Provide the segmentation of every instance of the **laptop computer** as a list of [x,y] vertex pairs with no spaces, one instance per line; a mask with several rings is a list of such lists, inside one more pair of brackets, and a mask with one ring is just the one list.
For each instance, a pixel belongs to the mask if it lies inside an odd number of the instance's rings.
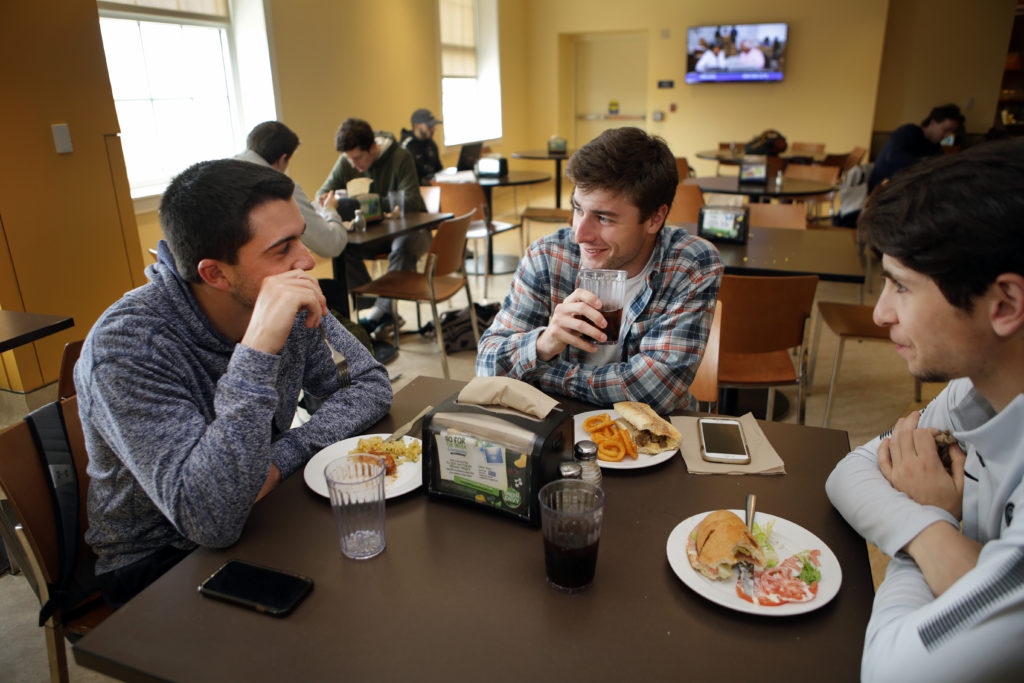
[[475,166],[481,155],[482,151],[483,143],[472,143],[470,144],[462,145],[456,169],[458,171],[470,171],[474,170]]

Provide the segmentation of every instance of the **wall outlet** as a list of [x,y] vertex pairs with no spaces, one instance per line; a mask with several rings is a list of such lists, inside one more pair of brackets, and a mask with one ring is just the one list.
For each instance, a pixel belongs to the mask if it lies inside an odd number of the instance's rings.
[[57,154],[69,154],[73,152],[73,147],[68,124],[52,124],[51,127],[55,148]]

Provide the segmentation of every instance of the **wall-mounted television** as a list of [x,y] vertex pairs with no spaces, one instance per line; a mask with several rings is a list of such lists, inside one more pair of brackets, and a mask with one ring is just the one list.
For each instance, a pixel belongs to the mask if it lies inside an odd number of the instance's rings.
[[685,83],[779,81],[783,79],[786,58],[788,25],[784,23],[761,23],[757,24],[714,25],[690,27],[687,32],[686,67]]

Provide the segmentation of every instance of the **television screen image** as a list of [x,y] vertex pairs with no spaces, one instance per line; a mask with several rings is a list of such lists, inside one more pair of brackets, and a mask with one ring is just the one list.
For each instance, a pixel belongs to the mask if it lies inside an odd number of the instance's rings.
[[756,24],[718,25],[690,27],[687,32],[687,48],[686,83],[725,82],[777,81],[783,80],[788,28],[787,23],[764,23]]

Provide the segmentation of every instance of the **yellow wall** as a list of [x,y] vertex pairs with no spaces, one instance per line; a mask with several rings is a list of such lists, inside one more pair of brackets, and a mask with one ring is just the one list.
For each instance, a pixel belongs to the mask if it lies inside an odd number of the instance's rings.
[[[1017,0],[892,0],[889,8],[888,29],[885,41],[874,126],[876,130],[890,131],[907,122],[921,122],[934,106],[951,102],[959,105],[966,115],[965,128],[971,133],[985,133],[993,124]],[[974,99],[973,106],[967,106],[970,98]]]
[[[94,0],[52,0],[46,3],[4,3],[0,32],[0,80],[0,122],[5,162],[0,169],[0,224],[3,241],[0,265],[6,271],[0,278],[0,308],[74,316],[75,327],[5,355],[6,388],[22,391],[32,389],[57,378],[62,344],[85,336],[96,318],[125,291],[143,282],[137,231],[124,166]],[[56,155],[50,129],[52,123],[68,123],[74,148],[72,154]]]
[[[566,95],[571,67],[564,62],[573,54],[566,47],[573,34],[639,30],[648,33],[648,112],[662,110],[667,118],[661,124],[649,120],[647,129],[664,137],[677,155],[689,157],[693,164],[696,151],[715,147],[719,141],[746,140],[767,127],[780,130],[788,139],[825,142],[829,150],[844,152],[856,145],[868,147],[875,105],[874,101],[886,20],[887,0],[859,0],[855,2],[819,2],[815,0],[738,0],[727,4],[690,0],[561,0],[557,2],[529,0],[526,60],[531,103],[529,128],[537,145],[555,130],[565,131],[572,121],[572,98]],[[782,83],[684,84],[686,27],[703,24],[749,23],[775,20],[790,24],[786,78]],[[675,88],[658,90],[658,80],[675,80]],[[713,169],[711,162],[697,162],[699,173]],[[671,103],[677,104],[677,113],[669,113]]]

